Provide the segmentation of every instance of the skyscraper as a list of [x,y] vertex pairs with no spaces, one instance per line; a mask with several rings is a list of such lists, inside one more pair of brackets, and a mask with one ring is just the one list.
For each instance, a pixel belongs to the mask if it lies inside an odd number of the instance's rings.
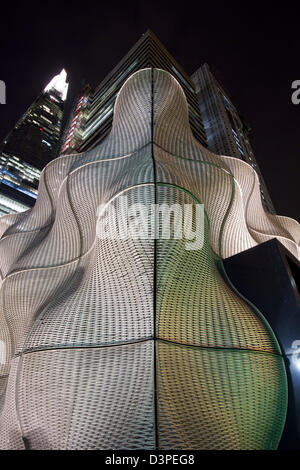
[[17,212],[25,210],[33,205],[37,196],[37,190],[41,171],[46,164],[58,155],[64,104],[66,99],[68,87],[66,80],[66,71],[62,70],[59,75],[53,78],[20,119],[12,130],[0,145],[0,215],[11,212]]
[[259,176],[261,197],[263,205],[268,212],[275,213],[272,201],[253,152],[249,138],[250,127],[247,121],[241,116],[227,93],[211,71],[208,64],[203,64],[191,77],[195,85],[200,109],[204,124],[209,149],[214,152],[223,155],[228,155],[241,159],[251,165]]
[[85,85],[81,91],[79,95],[75,100],[67,123],[61,140],[62,144],[61,153],[64,154],[69,154],[75,152],[80,146],[82,142],[82,132],[89,114],[88,107],[88,103],[89,97],[91,93],[91,89],[90,85]]
[[[80,96],[73,113],[69,129],[64,140],[62,149],[62,153],[81,152],[91,149],[107,136],[112,126],[114,104],[118,93],[129,76],[136,71],[148,67],[156,67],[167,71],[176,78],[182,87],[187,98],[190,123],[193,135],[206,147],[206,138],[197,100],[194,84],[190,78],[166,49],[152,31],[148,30],[115,67],[102,81],[95,89],[84,89]],[[85,117],[78,129],[78,116],[82,111]],[[77,130],[74,130],[74,122],[77,123]]]

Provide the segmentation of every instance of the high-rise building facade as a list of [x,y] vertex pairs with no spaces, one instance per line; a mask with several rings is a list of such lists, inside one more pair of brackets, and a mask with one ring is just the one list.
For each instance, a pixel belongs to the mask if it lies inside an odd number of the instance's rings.
[[78,98],[76,98],[70,113],[69,119],[65,127],[64,133],[62,139],[61,154],[69,154],[75,152],[80,146],[82,142],[82,132],[89,114],[88,109],[88,103],[89,97],[91,93],[91,89],[90,85],[85,85],[81,91]]
[[[295,220],[266,213],[261,204],[259,185],[254,168],[237,158],[213,154],[195,138],[191,129],[186,95],[174,76],[160,69],[147,68],[133,73],[125,82],[114,104],[112,129],[106,139],[89,151],[60,156],[43,169],[37,204],[26,214],[12,214],[0,218],[0,365],[0,449],[167,450],[257,450],[276,449],[280,443],[286,423],[287,409],[295,400],[289,397],[289,376],[298,384],[300,372],[284,354],[276,335],[260,310],[237,290],[225,270],[223,260],[246,253],[277,239],[293,257],[300,259],[299,239],[300,227]],[[185,215],[179,220],[168,211],[153,220],[149,209],[158,205]],[[173,223],[179,230],[175,236],[151,236],[149,224],[158,235]],[[290,312],[285,295],[281,314],[286,331]],[[292,328],[288,346],[288,355],[298,332]],[[277,256],[272,259],[274,279],[278,283]],[[267,309],[272,311],[273,292],[269,288]]]
[[191,77],[195,85],[200,109],[207,138],[208,148],[212,151],[221,155],[228,155],[241,159],[251,165],[255,170],[259,177],[260,183],[260,189],[263,205],[268,212],[275,213],[274,207],[266,185],[256,160],[249,138],[250,127],[246,120],[239,113],[228,94],[216,78],[212,73],[208,64],[203,64]]
[[0,145],[0,214],[23,211],[34,205],[37,195],[37,190],[41,171],[46,164],[57,156],[59,149],[64,103],[66,99],[68,87],[65,69],[60,74],[54,77],[19,120],[13,129]]
[[[136,71],[149,67],[156,67],[167,71],[176,78],[182,87],[187,98],[190,123],[193,135],[206,147],[206,138],[197,100],[194,84],[190,78],[165,48],[152,31],[148,30],[116,66],[106,78],[94,89],[84,89],[75,107],[67,134],[63,143],[62,149],[63,153],[81,152],[91,149],[102,141],[108,134],[112,125],[114,104],[119,91],[129,76]],[[78,127],[79,115],[83,117],[81,125],[74,131],[74,121]]]

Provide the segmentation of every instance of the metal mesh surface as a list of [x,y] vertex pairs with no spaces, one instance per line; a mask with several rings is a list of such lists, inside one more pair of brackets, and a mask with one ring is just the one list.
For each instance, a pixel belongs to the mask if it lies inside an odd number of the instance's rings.
[[[60,157],[47,165],[42,174],[37,202],[33,209],[22,214],[1,217],[0,262],[0,339],[5,346],[5,359],[1,364],[0,393],[0,447],[6,449],[272,449],[277,447],[284,424],[287,404],[287,389],[284,363],[276,338],[261,314],[229,284],[222,269],[222,259],[275,236],[295,255],[299,257],[299,224],[291,219],[266,214],[262,208],[256,174],[250,166],[233,158],[214,155],[195,140],[189,127],[187,107],[184,94],[174,77],[161,70],[146,69],[133,74],[122,87],[115,106],[112,132],[97,148],[85,153]],[[107,209],[121,203],[125,195],[129,204],[191,205],[194,212],[199,202],[204,204],[203,244],[198,250],[186,250],[189,238],[171,239],[99,238],[99,229],[105,229],[105,220],[98,217],[99,207],[104,204]],[[163,222],[158,219],[156,228],[163,231]],[[190,218],[191,229],[195,230],[195,220]]]

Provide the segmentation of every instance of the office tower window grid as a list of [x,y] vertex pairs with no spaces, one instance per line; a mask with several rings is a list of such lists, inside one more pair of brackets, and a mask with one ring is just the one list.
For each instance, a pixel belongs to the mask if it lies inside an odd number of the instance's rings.
[[28,209],[34,205],[37,195],[38,186],[41,170],[48,162],[57,157],[59,151],[64,102],[67,95],[68,85],[66,81],[66,73],[63,69],[60,74],[54,77],[17,123],[13,129],[0,145],[0,193],[2,197],[2,204],[0,210],[2,214]]
[[209,149],[221,155],[229,155],[244,160],[254,168],[259,177],[261,197],[265,209],[271,213],[275,213],[272,201],[261,173],[252,149],[249,138],[250,127],[246,120],[239,114],[228,95],[212,73],[208,65],[204,63],[192,76],[196,88],[200,110],[203,118]]

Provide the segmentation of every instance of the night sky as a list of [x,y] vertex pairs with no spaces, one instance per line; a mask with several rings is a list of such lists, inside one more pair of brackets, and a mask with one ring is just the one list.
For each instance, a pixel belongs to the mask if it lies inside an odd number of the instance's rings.
[[12,7],[1,5],[1,57],[0,80],[5,80],[7,91],[7,105],[0,105],[0,140],[4,138],[24,112],[53,76],[60,72],[63,67],[67,70],[70,83],[69,104],[78,92],[83,79],[96,86],[127,52],[148,28],[152,30],[188,74],[192,74],[203,62],[207,62],[230,96],[238,110],[252,124],[251,141],[258,162],[278,213],[300,219],[299,201],[300,171],[300,105],[294,105],[291,100],[292,91],[291,85],[294,80],[300,80],[300,52],[299,17],[292,7],[279,7],[271,3],[261,2],[260,7],[251,6],[251,2],[200,2],[182,1],[176,6],[175,2],[151,1],[124,2],[79,2],[77,6],[68,2],[50,3],[41,2],[32,7],[28,1],[20,5],[14,3]]

